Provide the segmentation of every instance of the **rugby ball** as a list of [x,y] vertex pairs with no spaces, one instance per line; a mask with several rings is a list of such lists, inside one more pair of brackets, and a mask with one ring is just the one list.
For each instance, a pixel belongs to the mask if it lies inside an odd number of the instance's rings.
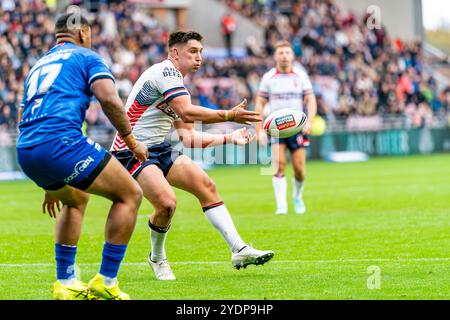
[[299,110],[291,108],[287,108],[276,111],[272,113],[264,120],[263,127],[266,133],[270,136],[277,138],[287,138],[292,136],[296,134],[302,130],[306,123],[307,117],[305,113]]

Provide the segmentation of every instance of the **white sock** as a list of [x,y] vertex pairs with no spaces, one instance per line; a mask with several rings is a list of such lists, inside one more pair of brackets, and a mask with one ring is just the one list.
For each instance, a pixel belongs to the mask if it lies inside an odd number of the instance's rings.
[[273,175],[272,181],[275,194],[277,208],[286,208],[287,206],[287,181],[285,176],[280,177],[274,176]]
[[207,218],[212,225],[216,228],[225,240],[229,246],[230,249],[234,254],[246,246],[246,245],[241,238],[238,233],[226,207],[222,201],[204,208],[203,209]]
[[111,278],[112,277],[108,277],[104,275],[102,275],[103,279],[103,282],[105,286],[110,287],[115,286],[115,285],[117,281],[117,277]]
[[302,198],[304,185],[304,181],[298,181],[294,176],[293,178],[293,198],[295,199],[300,198],[300,199]]
[[170,225],[166,227],[159,227],[151,224],[149,220],[150,235],[151,243],[152,250],[151,248],[151,255],[150,259],[154,262],[161,261],[166,259],[165,246],[165,242]]
[[67,286],[71,285],[76,281],[76,277],[71,277],[73,278],[65,279],[57,279],[62,285]]

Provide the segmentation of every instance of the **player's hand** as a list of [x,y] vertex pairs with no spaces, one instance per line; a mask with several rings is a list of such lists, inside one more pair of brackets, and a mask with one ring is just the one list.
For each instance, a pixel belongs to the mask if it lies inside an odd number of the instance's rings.
[[45,196],[43,204],[42,203],[43,214],[48,213],[51,218],[56,218],[56,214],[61,211],[61,208],[60,201],[58,198],[51,195],[47,192],[45,192]]
[[240,103],[232,108],[231,111],[239,109],[239,108],[246,109],[247,105],[247,99],[244,98]]
[[136,146],[132,149],[129,150],[133,153],[137,160],[139,160],[141,163],[146,161],[148,157],[148,150],[145,144],[141,142],[137,141],[137,142]]
[[232,143],[238,145],[243,145],[248,144],[254,140],[255,136],[245,127],[238,129],[233,132],[227,136],[227,140],[228,140]]
[[309,121],[307,121],[303,129],[302,130],[302,134],[307,135],[311,134],[312,130],[312,123]]
[[267,134],[263,131],[265,130],[259,130],[257,134],[257,141],[258,141],[260,145],[264,146],[267,145],[268,139]]
[[257,112],[251,111],[246,110],[247,105],[247,101],[245,98],[243,101],[234,107],[229,111],[230,117],[231,120],[238,123],[245,124],[250,124],[253,122],[258,122],[262,121],[261,115]]

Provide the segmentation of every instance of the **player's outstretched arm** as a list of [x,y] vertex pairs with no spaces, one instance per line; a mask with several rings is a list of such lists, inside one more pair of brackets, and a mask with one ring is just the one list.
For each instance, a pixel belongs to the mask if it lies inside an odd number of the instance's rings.
[[118,131],[121,136],[128,147],[133,153],[139,161],[144,162],[148,157],[148,151],[145,145],[135,139],[132,133],[132,129],[121,100],[117,94],[115,89],[114,82],[108,78],[104,78],[95,81],[92,85],[92,90],[95,96],[100,103],[104,112],[113,125]]
[[247,101],[245,99],[239,104],[230,110],[212,110],[204,107],[192,105],[190,97],[187,95],[181,95],[168,102],[169,106],[178,114],[185,123],[192,123],[195,121],[200,121],[204,123],[215,123],[229,121],[245,124],[262,121],[260,114],[256,112],[246,110]]
[[203,148],[230,143],[234,144],[243,145],[247,144],[254,140],[255,137],[244,127],[236,130],[231,133],[227,134],[212,134],[195,130],[193,123],[186,123],[182,121],[175,121],[174,124],[180,139],[184,146],[188,148]]

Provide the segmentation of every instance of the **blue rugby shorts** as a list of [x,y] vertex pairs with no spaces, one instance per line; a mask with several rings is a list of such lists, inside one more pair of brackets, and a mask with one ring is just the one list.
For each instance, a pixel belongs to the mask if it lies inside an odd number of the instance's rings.
[[74,136],[64,136],[35,146],[23,148],[17,148],[18,161],[25,174],[39,186],[47,190],[57,190],[67,185],[83,190],[87,189],[102,171],[111,158],[111,155],[102,147],[97,143],[81,135]]

